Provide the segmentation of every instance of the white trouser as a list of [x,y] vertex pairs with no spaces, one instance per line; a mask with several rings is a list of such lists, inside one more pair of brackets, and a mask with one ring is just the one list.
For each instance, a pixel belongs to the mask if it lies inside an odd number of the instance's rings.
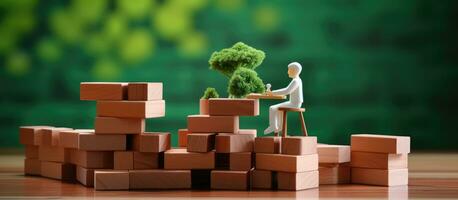
[[279,131],[282,127],[282,112],[281,112],[277,109],[280,107],[299,108],[301,107],[301,104],[296,104],[292,103],[289,101],[270,106],[269,113],[269,126],[274,128],[276,130],[274,131]]

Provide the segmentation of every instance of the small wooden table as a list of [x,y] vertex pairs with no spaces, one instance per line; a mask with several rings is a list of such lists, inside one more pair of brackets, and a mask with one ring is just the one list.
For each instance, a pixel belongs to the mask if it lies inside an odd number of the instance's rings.
[[284,95],[271,95],[256,93],[252,93],[248,95],[247,94],[246,98],[251,99],[270,99],[279,100],[286,99],[286,96]]

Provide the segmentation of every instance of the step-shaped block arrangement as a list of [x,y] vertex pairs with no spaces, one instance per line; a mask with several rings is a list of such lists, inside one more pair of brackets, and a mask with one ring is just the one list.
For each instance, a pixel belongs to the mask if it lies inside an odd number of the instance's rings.
[[[188,124],[187,129],[178,129],[178,146],[186,149],[174,149],[166,152],[164,156],[164,168],[172,170],[192,170],[192,175],[193,179],[192,188],[209,189],[222,189],[245,190],[250,188],[251,172],[254,165],[254,141],[258,132],[253,129],[240,129],[239,122],[240,116],[259,116],[259,100],[247,99],[211,98],[211,99],[200,99],[200,113],[197,115],[189,115],[187,119]],[[232,176],[237,177],[237,182],[227,183],[226,178]]]
[[256,156],[255,169],[253,172],[253,179],[252,183],[254,188],[269,189],[292,190],[300,190],[318,187],[319,181],[317,143],[317,138],[312,136],[296,136],[292,137],[278,138],[273,137],[267,138],[256,138],[255,147]]
[[111,185],[112,180],[129,180],[128,170],[150,170],[163,168],[164,162],[164,152],[170,148],[170,133],[145,132],[145,118],[163,117],[165,113],[165,102],[162,98],[162,83],[113,83],[85,82],[80,84],[80,99],[97,101],[97,111],[95,121],[95,130],[89,129],[77,129],[48,126],[28,126],[20,127],[19,134],[21,144],[25,145],[25,150],[24,171],[26,175],[35,175],[68,181],[77,181],[88,187],[96,186],[96,189],[105,190],[129,189],[129,182],[123,182],[124,185]]
[[351,137],[351,182],[353,183],[374,185],[389,186],[408,185],[408,155],[410,152],[410,137],[406,136],[396,136],[367,134],[353,134]]
[[350,163],[350,145],[338,145],[322,144],[318,144],[318,150],[317,148],[319,159],[319,175],[320,179],[319,181],[320,185],[333,184],[346,184],[350,183],[350,174],[351,170]]

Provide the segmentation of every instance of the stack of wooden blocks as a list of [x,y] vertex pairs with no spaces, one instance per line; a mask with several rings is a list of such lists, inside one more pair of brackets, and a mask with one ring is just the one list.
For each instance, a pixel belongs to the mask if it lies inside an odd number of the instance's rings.
[[259,115],[259,104],[258,100],[250,99],[234,99],[217,98],[208,100],[208,109],[201,109],[200,115],[192,115],[188,116],[188,128],[179,130],[179,146],[187,148],[185,149],[176,149],[165,153],[165,169],[176,169],[191,170],[192,178],[192,188],[203,189],[211,189],[246,190],[250,188],[250,176],[253,165],[253,146],[256,135],[256,130],[244,129],[239,129],[239,116],[255,116]]
[[88,187],[93,187],[97,190],[173,189],[217,189],[234,190],[265,189],[300,190],[318,187],[319,184],[339,184],[352,183],[391,186],[408,184],[408,154],[410,150],[410,137],[361,134],[351,136],[351,146],[318,144],[315,136],[265,137],[256,138],[256,130],[239,128],[239,116],[259,116],[259,101],[254,99],[238,99],[216,98],[207,100],[206,104],[201,104],[201,114],[188,116],[188,129],[180,129],[178,136],[180,148],[171,148],[171,133],[145,132],[145,119],[165,116],[165,102],[162,98],[162,83],[80,83],[80,99],[97,101],[97,113],[94,130],[44,126],[25,126],[20,128],[20,143],[25,145],[24,172],[28,175],[36,175],[66,181],[77,181]]
[[350,183],[350,175],[351,171],[350,164],[350,146],[346,145],[336,145],[322,144],[318,144],[319,168],[319,181],[320,185],[337,184],[346,184]]
[[318,187],[319,183],[318,158],[317,149],[317,138],[312,136],[293,136],[284,138],[276,137],[264,137],[256,138],[255,143],[255,169],[252,176],[253,188],[268,189],[293,190],[300,190]]
[[410,137],[402,136],[373,135],[367,134],[355,134],[351,136],[351,182],[354,183],[374,185],[390,186],[407,185],[408,183],[408,153],[410,153]]

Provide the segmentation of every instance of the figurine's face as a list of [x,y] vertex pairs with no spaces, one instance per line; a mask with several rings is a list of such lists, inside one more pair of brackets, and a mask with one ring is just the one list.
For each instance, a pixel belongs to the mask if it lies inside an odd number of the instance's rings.
[[297,71],[293,68],[288,68],[288,75],[291,79],[292,78],[296,77],[297,73]]

